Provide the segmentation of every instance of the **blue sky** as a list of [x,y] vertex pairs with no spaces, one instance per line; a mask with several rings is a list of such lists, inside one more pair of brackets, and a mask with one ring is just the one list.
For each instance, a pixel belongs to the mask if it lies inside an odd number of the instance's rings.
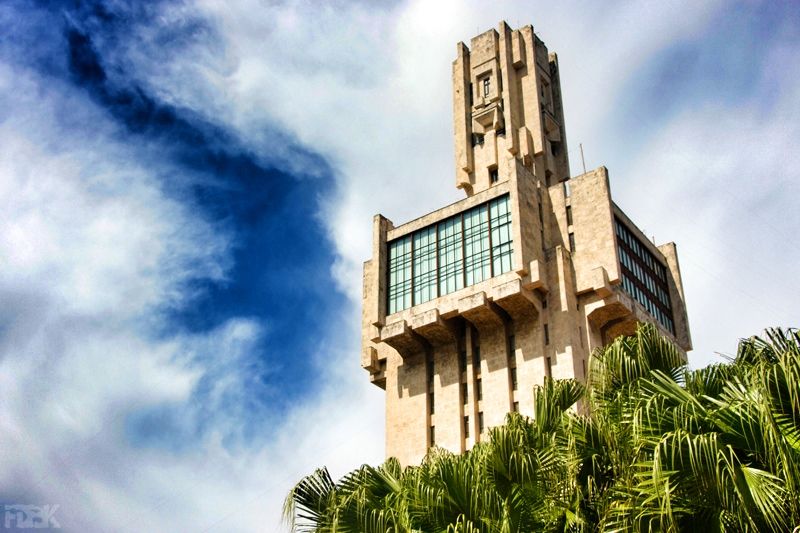
[[734,350],[736,339],[771,325],[797,326],[797,245],[800,123],[800,8],[793,2],[704,2],[653,4],[418,2],[236,2],[3,2],[0,13],[0,330],[0,503],[59,504],[56,517],[66,531],[123,530],[280,531],[279,510],[290,483],[323,463],[336,473],[383,457],[382,394],[358,367],[361,263],[370,253],[371,216],[379,211],[398,223],[460,198],[454,187],[449,82],[455,44],[506,19],[513,26],[530,23],[560,60],[572,171],[579,174],[578,143],[584,146],[587,167],[608,166],[615,200],[649,235],[678,243],[695,348],[689,363],[701,367]]

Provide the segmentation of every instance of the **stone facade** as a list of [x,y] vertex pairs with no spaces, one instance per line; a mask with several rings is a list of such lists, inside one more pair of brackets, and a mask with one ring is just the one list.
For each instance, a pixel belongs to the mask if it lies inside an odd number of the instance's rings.
[[[604,167],[570,178],[557,60],[528,26],[512,31],[505,22],[471,40],[470,47],[460,42],[453,68],[456,186],[467,193],[464,199],[399,226],[378,214],[373,221],[373,255],[364,265],[361,362],[373,383],[386,390],[386,452],[406,465],[420,462],[432,444],[461,453],[485,436],[489,427],[502,424],[507,413],[515,410],[532,417],[532,388],[546,377],[585,379],[590,351],[634,330],[639,321],[653,322],[685,351],[692,349],[675,243],[654,246],[612,201],[608,173]],[[449,293],[437,284],[435,298],[389,313],[389,244],[435,224],[437,236],[443,221],[494,199],[507,197],[511,220],[511,269]]]

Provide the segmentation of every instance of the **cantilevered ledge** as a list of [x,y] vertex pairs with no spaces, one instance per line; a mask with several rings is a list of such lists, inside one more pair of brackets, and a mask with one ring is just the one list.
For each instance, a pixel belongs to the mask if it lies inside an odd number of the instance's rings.
[[381,341],[387,344],[393,348],[403,357],[409,357],[422,351],[425,347],[425,340],[415,333],[405,320],[401,320],[393,323],[388,324],[381,329]]
[[434,308],[424,312],[414,315],[412,319],[412,331],[425,339],[433,346],[438,346],[451,343],[457,339],[453,329],[446,320],[441,317],[438,309]]

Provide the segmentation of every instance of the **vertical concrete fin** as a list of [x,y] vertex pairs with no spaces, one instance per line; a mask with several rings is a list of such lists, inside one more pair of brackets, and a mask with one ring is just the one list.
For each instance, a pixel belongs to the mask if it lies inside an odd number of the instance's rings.
[[452,74],[453,86],[453,111],[454,129],[456,184],[457,188],[464,189],[468,196],[472,194],[472,176],[474,168],[474,151],[471,140],[472,134],[471,122],[470,59],[469,49],[461,41],[457,46],[457,57],[453,64]]

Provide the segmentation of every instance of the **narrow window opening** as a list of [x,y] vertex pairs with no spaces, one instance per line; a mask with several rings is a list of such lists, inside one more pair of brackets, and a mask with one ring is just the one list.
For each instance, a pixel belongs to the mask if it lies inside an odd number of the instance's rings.
[[465,438],[469,438],[470,434],[469,427],[469,416],[464,416],[464,436]]
[[516,391],[518,388],[517,368],[512,366],[511,371],[512,390]]
[[566,216],[568,226],[573,224],[572,211],[571,206],[566,206]]
[[484,429],[484,416],[482,412],[479,412],[478,415],[479,429],[479,433],[483,433]]
[[477,401],[482,401],[482,381],[479,377],[476,381],[476,397]]
[[466,383],[462,383],[461,387],[462,391],[463,404],[466,405],[468,402],[468,387]]
[[545,345],[549,345],[550,341],[548,324],[544,324],[544,335]]
[[490,92],[490,79],[491,78],[487,77],[482,80],[483,91],[483,95],[484,97],[488,97]]
[[513,401],[513,412],[518,413],[519,411],[519,402],[515,401],[514,403]]
[[570,249],[573,253],[576,249],[575,242],[574,233],[569,233],[569,243]]
[[548,377],[552,377],[552,365],[551,356],[550,358],[549,356],[545,358],[545,375]]
[[497,167],[489,170],[490,179],[491,183],[497,183],[499,180],[499,175]]
[[435,397],[433,392],[432,391],[429,395],[429,412],[431,415],[435,414]]
[[431,447],[435,446],[435,426],[430,426],[430,445]]

